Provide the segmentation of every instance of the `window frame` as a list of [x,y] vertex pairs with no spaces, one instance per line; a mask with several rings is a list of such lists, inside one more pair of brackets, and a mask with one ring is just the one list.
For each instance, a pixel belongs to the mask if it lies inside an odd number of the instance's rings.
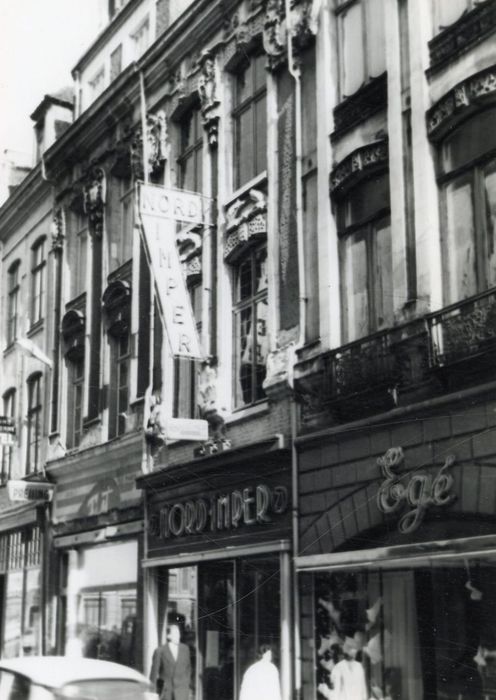
[[[369,24],[368,17],[367,2],[363,0],[337,0],[337,5],[335,9],[337,36],[338,60],[339,91],[340,101],[343,101],[360,91],[367,84],[384,73],[387,68],[385,51],[384,54],[384,71],[376,75],[371,75],[369,67],[371,63],[370,47],[379,42],[373,41],[372,40],[368,31]],[[345,74],[345,36],[343,24],[343,20],[346,14],[352,7],[360,4],[361,18],[361,27],[363,54],[362,74],[363,78],[361,83],[357,89],[349,94],[344,91],[346,79]],[[385,9],[383,0],[383,17],[385,17]]]
[[[186,112],[181,119],[178,125],[179,131],[179,154],[176,160],[179,166],[180,171],[179,176],[179,188],[184,189],[186,174],[186,165],[192,162],[194,175],[193,179],[196,186],[191,191],[202,193],[203,189],[203,151],[204,139],[201,110],[199,105],[194,105],[191,109]],[[185,131],[189,124],[189,129],[194,124],[194,137],[191,144],[185,146]]]
[[[34,474],[38,473],[40,465],[40,452],[42,437],[42,421],[43,407],[42,384],[42,373],[38,372],[33,374],[28,378],[27,383],[28,398],[27,402],[26,447],[26,474]],[[36,403],[33,402],[33,398],[36,398]],[[34,461],[33,458],[33,445],[34,447]]]
[[[488,251],[488,232],[485,213],[485,199],[484,172],[492,165],[496,168],[496,147],[490,149],[485,153],[476,156],[469,159],[464,163],[450,170],[446,170],[443,161],[446,138],[439,145],[437,167],[438,173],[437,180],[440,191],[441,231],[441,248],[444,253],[449,242],[448,217],[448,187],[465,179],[470,182],[472,190],[472,217],[474,229],[475,277],[475,295],[485,292],[493,286],[489,284]],[[450,286],[452,274],[447,263],[448,257],[442,254],[443,264],[443,296],[445,303],[457,303],[463,299],[451,299]],[[481,112],[468,118],[476,120]],[[465,120],[458,128],[462,128],[470,120]],[[447,138],[454,136],[455,130]]]
[[47,261],[45,251],[46,235],[36,241],[31,248],[31,277],[30,324],[31,327],[35,326],[44,320],[44,307],[46,295],[46,273]]
[[[346,200],[353,190],[350,190],[337,205],[337,211],[340,278],[341,316],[341,324],[342,336],[346,343],[357,341],[387,327],[391,324],[379,324],[377,310],[377,282],[375,271],[377,259],[377,232],[382,229],[381,224],[388,223],[392,242],[391,219],[391,207],[383,206],[368,214],[358,221],[347,225],[345,221],[346,214],[344,208],[353,205]],[[349,296],[347,292],[345,271],[346,267],[346,258],[345,241],[361,232],[365,243],[366,267],[367,280],[366,286],[368,309],[367,329],[365,333],[360,333],[358,329],[350,329],[348,321],[348,302]],[[373,177],[387,177],[390,198],[389,172],[385,171]],[[367,180],[363,180],[356,185],[363,185]],[[339,211],[339,207],[343,207],[343,211]]]
[[[128,411],[130,399],[131,336],[130,332],[126,331],[117,335],[110,335],[111,347],[111,370],[110,385],[108,439],[112,439],[118,437],[126,432],[126,425],[121,416]],[[126,383],[122,383],[123,366],[125,365],[126,369],[125,373],[126,377]],[[121,344],[125,338],[126,342],[126,350],[122,352]],[[121,402],[122,390],[125,390],[126,396],[126,400]]]
[[79,447],[83,433],[84,411],[84,396],[85,362],[84,355],[69,361],[68,374],[69,372],[69,400],[67,430],[68,428],[67,443],[68,449],[75,449]]
[[[11,477],[13,452],[13,445],[3,445],[1,448],[1,462],[0,485],[5,485]],[[5,391],[2,397],[3,411],[3,415],[15,420],[16,406],[16,387],[11,387]]]
[[19,278],[20,266],[21,260],[16,260],[9,266],[7,274],[7,315],[6,319],[7,325],[6,334],[7,346],[12,345],[17,338],[18,331],[19,311],[19,304],[20,282]]
[[[265,148],[263,168],[258,163],[258,141],[257,136],[261,130],[257,124],[257,113],[256,106],[261,100],[265,100],[264,123],[265,141],[268,127],[267,112],[267,80],[257,88],[255,64],[258,59],[266,59],[263,53],[254,53],[242,60],[233,73],[233,108],[231,113],[233,128],[233,160],[235,189],[239,189],[267,170],[267,148]],[[253,158],[253,170],[247,178],[242,179],[241,162],[240,119],[247,111],[251,111],[252,147],[251,153]],[[250,93],[243,101],[238,101],[239,80],[242,73],[248,70],[251,63],[253,67]]]
[[150,19],[147,14],[138,24],[134,30],[129,34],[132,42],[134,59],[137,60],[146,52],[150,45]]
[[[252,348],[256,349],[256,338],[258,319],[257,309],[260,302],[265,302],[268,308],[269,303],[268,282],[261,291],[254,290],[254,283],[256,279],[256,272],[257,256],[261,251],[265,251],[265,262],[267,266],[268,254],[267,246],[265,242],[259,245],[251,247],[237,263],[233,272],[233,285],[234,295],[232,313],[233,327],[233,404],[236,411],[267,400],[266,394],[261,384],[257,386],[257,373],[256,352],[252,352],[251,369],[251,396],[249,401],[238,401],[238,394],[243,394],[240,371],[242,363],[241,358],[242,351],[238,354],[238,346],[241,351],[241,334],[237,335],[241,322],[241,315],[244,310],[250,309],[252,319],[250,333]],[[251,294],[244,299],[238,299],[238,287],[241,265],[246,262],[249,257],[251,263],[250,280]],[[268,337],[268,328],[264,336]],[[268,323],[268,318],[264,321]],[[238,383],[240,388],[238,391]]]

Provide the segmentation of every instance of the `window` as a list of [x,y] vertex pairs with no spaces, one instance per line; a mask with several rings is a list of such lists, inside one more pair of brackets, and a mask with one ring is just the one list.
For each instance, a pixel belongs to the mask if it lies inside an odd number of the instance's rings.
[[91,98],[94,99],[103,92],[105,79],[105,71],[103,66],[99,70],[89,82],[91,93]]
[[113,81],[121,73],[122,67],[122,44],[119,44],[117,48],[111,53],[110,60],[110,80]]
[[195,108],[185,115],[180,125],[180,154],[178,161],[180,168],[180,187],[183,189],[196,192],[202,192],[202,173],[203,129],[201,121],[201,113],[199,108]]
[[340,251],[344,337],[349,342],[392,324],[393,318],[392,273],[392,250],[389,202],[389,179],[386,174],[362,183],[354,188],[338,205],[338,227],[340,238]]
[[235,347],[234,363],[235,375],[235,407],[251,404],[266,397],[262,385],[265,376],[268,347],[267,322],[268,318],[267,281],[267,254],[265,246],[252,250],[238,266],[235,275],[234,337]]
[[235,148],[235,186],[240,187],[251,179],[265,170],[267,157],[266,148],[267,128],[266,85],[265,58],[262,54],[242,63],[234,79],[234,109],[233,113]]
[[134,50],[134,56],[135,60],[139,58],[146,50],[148,48],[149,40],[149,21],[148,16],[138,27],[135,31],[131,36],[133,44]]
[[15,261],[10,267],[8,271],[8,280],[7,323],[7,344],[10,345],[16,340],[18,332],[18,315],[19,311],[18,307],[20,286],[19,281],[19,277],[20,261]]
[[87,256],[88,237],[87,226],[87,217],[81,214],[72,213],[70,220],[71,222],[71,230],[75,235],[68,236],[67,247],[68,262],[70,269],[70,299],[74,299],[84,292],[86,288]]
[[121,336],[111,338],[112,348],[112,357],[109,418],[109,438],[115,437],[124,433],[126,428],[126,414],[129,404],[129,373],[130,351],[130,337],[129,332],[125,332]]
[[42,413],[41,380],[41,374],[36,374],[29,378],[27,383],[28,395],[27,430],[27,452],[26,473],[34,473],[38,471],[40,464],[41,433],[42,427],[41,419]]
[[440,163],[443,207],[443,259],[446,267],[444,285],[446,303],[453,303],[496,285],[496,136],[493,126],[496,110],[492,109],[484,112],[466,122],[451,133],[441,146]]
[[346,0],[339,0],[337,12],[339,43],[340,71],[340,90],[342,98],[352,95],[364,84],[369,80],[382,74],[386,70],[385,49],[385,25],[383,0],[357,0],[351,3]]
[[69,363],[69,386],[68,409],[68,421],[67,446],[69,449],[78,447],[80,443],[82,435],[83,420],[84,374],[84,356]]
[[466,12],[474,7],[478,4],[477,0],[436,0],[435,7],[436,17],[435,19],[438,29],[441,30],[452,24],[462,16]]
[[[13,450],[12,444],[3,444],[1,447],[1,467],[0,484],[5,484],[11,478],[11,474]],[[9,418],[14,418],[15,414],[15,402],[16,392],[13,388],[4,393],[3,400],[3,416]],[[11,439],[13,440],[13,435]]]
[[113,271],[132,258],[133,229],[134,223],[134,194],[130,180],[124,178],[123,180],[115,181],[115,185],[110,195],[112,219],[109,225],[109,234],[108,238],[110,247],[110,271]]
[[44,304],[45,298],[46,282],[45,278],[46,272],[45,247],[46,239],[44,238],[35,244],[32,249],[32,286],[31,309],[31,325],[34,325],[43,319]]

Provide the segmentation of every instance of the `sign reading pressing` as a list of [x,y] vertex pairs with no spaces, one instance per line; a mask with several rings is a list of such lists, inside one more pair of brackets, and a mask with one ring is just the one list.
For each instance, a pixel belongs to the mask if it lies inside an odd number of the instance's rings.
[[[377,506],[380,511],[386,514],[395,513],[406,508],[410,508],[400,518],[398,526],[401,533],[406,534],[415,531],[421,523],[427,510],[432,506],[443,506],[448,505],[454,501],[456,496],[450,492],[454,482],[453,476],[447,471],[454,463],[455,459],[453,455],[448,455],[443,465],[435,477],[426,473],[419,473],[413,469],[413,474],[407,473],[403,474],[395,472],[404,461],[404,454],[401,447],[393,447],[377,460],[385,478],[377,494]],[[407,484],[400,483],[403,478],[408,478]]]
[[54,488],[53,484],[34,482],[28,482],[21,480],[9,480],[7,486],[9,499],[14,502],[49,502],[53,499]]
[[201,359],[203,355],[201,348],[189,295],[184,278],[176,243],[176,221],[205,224],[207,220],[206,198],[196,194],[139,183],[138,204],[142,225],[142,235],[155,281],[156,289],[173,356],[194,359]]

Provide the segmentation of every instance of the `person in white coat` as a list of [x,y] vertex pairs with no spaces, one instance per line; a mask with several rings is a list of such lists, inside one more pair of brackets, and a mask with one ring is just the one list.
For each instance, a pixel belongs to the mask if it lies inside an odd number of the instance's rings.
[[240,692],[239,700],[281,700],[281,696],[279,674],[277,667],[272,663],[272,648],[268,645],[262,645],[259,649],[258,660],[250,666],[245,672],[242,681]]

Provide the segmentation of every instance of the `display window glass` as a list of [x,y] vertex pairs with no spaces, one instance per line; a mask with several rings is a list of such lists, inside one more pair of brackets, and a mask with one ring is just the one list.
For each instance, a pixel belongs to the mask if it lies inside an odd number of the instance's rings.
[[462,560],[434,559],[422,565],[405,569],[318,572],[314,574],[315,685],[318,698],[332,700],[367,700],[373,697],[379,700],[449,700],[493,700],[496,696],[496,559],[467,558]]
[[[227,560],[203,563],[199,565],[174,568],[160,567],[156,569],[158,630],[161,648],[167,647],[167,630],[174,625],[179,626],[181,643],[187,645],[190,662],[189,697],[196,700],[238,700],[245,671],[256,661],[260,645],[269,645],[272,650],[272,660],[278,669],[280,662],[280,632],[281,626],[279,557],[249,557],[243,560]],[[156,662],[159,651],[153,655]]]
[[137,541],[131,541],[80,550],[78,558],[78,566],[70,569],[68,582],[69,594],[67,604],[66,654],[108,660],[138,668],[140,664],[139,652],[136,641],[137,613],[137,574],[138,560]]

